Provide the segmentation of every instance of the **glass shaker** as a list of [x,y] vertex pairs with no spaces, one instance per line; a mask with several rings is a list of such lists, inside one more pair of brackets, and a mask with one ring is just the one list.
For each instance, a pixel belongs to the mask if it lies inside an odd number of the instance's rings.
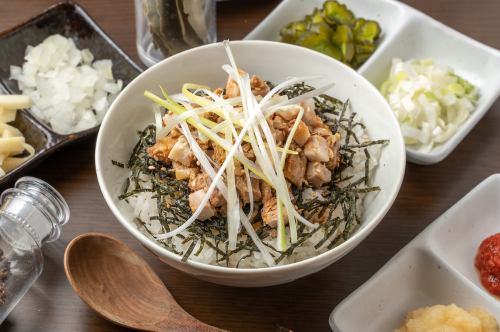
[[169,56],[193,47],[215,42],[216,40],[216,0],[135,0],[136,29],[137,49],[141,61],[147,66],[151,66]]
[[46,243],[54,241],[59,238],[62,226],[69,220],[69,208],[62,196],[52,187],[44,181],[31,177],[23,177],[16,182],[15,187],[4,191],[0,197],[0,324],[13,308],[30,288],[42,272],[43,266],[43,258],[41,247]]

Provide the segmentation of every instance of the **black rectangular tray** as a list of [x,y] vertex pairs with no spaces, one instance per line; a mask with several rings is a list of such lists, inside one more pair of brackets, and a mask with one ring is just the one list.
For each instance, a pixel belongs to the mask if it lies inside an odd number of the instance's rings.
[[[0,33],[0,93],[20,94],[16,81],[10,79],[10,65],[23,66],[25,50],[28,45],[36,46],[50,35],[57,34],[73,39],[77,47],[81,49],[88,48],[96,60],[103,59],[110,59],[113,63],[113,72],[115,79],[121,79],[125,86],[133,80],[143,70],[136,64],[116,45],[81,7],[70,2],[65,2],[54,5],[40,14],[13,28]],[[19,110],[13,125],[23,133],[27,142],[35,148],[35,155],[29,160],[0,178],[0,188],[15,180],[29,168],[35,165],[55,151],[68,144],[91,137],[98,132],[99,126],[83,131],[66,135],[61,135],[55,132],[46,124],[37,118],[27,110]]]

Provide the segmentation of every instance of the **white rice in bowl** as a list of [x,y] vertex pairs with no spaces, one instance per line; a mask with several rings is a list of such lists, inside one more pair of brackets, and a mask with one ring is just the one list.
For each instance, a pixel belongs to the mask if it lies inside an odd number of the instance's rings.
[[[340,172],[340,177],[343,181],[336,182],[336,186],[340,189],[355,185],[356,193],[355,208],[347,212],[356,214],[348,217],[344,216],[344,212],[340,205],[333,211],[328,219],[330,223],[326,222],[315,229],[302,228],[299,234],[299,245],[292,245],[293,249],[288,253],[282,253],[277,250],[275,233],[271,232],[266,236],[260,238],[269,250],[277,265],[284,265],[304,260],[327,251],[341,243],[355,232],[363,220],[363,207],[367,196],[376,195],[378,190],[384,190],[371,183],[373,173],[376,169],[381,151],[386,141],[370,141],[369,131],[363,123],[362,119],[351,111],[349,105],[342,106],[336,105],[336,110],[342,114],[323,113],[323,118],[328,125],[335,122],[341,117],[344,124],[337,127],[342,139],[342,145],[345,149],[343,157],[349,155],[348,151],[352,151],[352,161],[349,166]],[[147,191],[151,186],[151,179],[147,174],[142,174],[138,177],[131,172],[131,176],[127,181],[125,192],[131,193],[136,190],[134,194],[122,199],[121,208],[132,209],[136,219],[136,223],[140,230],[150,238],[171,251],[180,255],[185,259],[213,265],[242,268],[262,268],[268,266],[257,248],[245,248],[227,255],[227,241],[216,241],[211,237],[207,237],[202,240],[198,239],[188,229],[177,236],[164,240],[157,240],[154,236],[167,232],[158,218],[158,200],[155,192]],[[302,203],[328,200],[324,196],[326,189],[315,189],[307,187],[302,190]],[[248,239],[246,233],[240,232],[238,236],[238,243],[245,243]],[[144,191],[137,192],[136,181],[140,182],[140,186]],[[347,225],[347,219],[356,221]],[[350,127],[350,134],[345,130]],[[328,215],[329,209],[322,216]],[[195,221],[202,223],[208,221]],[[332,223],[335,218],[337,222]]]

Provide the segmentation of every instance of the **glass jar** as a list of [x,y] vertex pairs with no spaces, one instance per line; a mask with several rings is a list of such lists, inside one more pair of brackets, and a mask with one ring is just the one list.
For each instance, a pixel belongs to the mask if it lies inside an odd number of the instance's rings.
[[16,182],[15,187],[4,191],[0,197],[0,324],[38,278],[43,269],[43,258],[41,247],[46,243],[54,241],[59,238],[62,226],[69,220],[69,208],[62,196],[52,187],[44,181],[31,177],[23,177]]
[[193,47],[215,42],[216,40],[216,0],[135,0],[136,32],[136,43],[139,56],[142,62],[149,67],[169,56]]

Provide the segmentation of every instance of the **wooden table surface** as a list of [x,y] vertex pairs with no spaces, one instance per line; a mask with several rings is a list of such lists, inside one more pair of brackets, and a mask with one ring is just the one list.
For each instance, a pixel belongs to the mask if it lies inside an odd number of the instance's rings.
[[[142,255],[153,267],[182,306],[194,316],[210,324],[234,331],[273,331],[279,325],[298,331],[328,331],[328,315],[340,301],[370,277],[392,256],[430,223],[487,176],[500,171],[500,102],[497,101],[489,112],[446,160],[434,166],[419,166],[408,163],[403,185],[394,205],[383,221],[367,239],[347,256],[321,272],[285,285],[256,289],[240,289],[215,285],[195,279],[164,264],[140,246],[115,219],[102,198],[97,182],[94,167],[94,139],[69,147],[52,156],[30,174],[46,180],[60,190],[70,206],[72,216],[69,224],[65,226],[60,240],[44,247],[46,265],[42,276],[0,327],[0,331],[120,331],[118,327],[97,316],[75,295],[65,277],[62,264],[63,251],[67,243],[78,234],[91,231],[105,232],[120,238]],[[500,0],[409,0],[405,2],[479,41],[500,49]],[[77,0],[113,39],[136,60],[133,2],[129,0],[102,1],[98,0]],[[227,38],[236,39],[244,37],[280,1],[274,0],[234,0],[218,4],[219,39]],[[0,30],[11,27],[41,11],[58,0],[0,0]]]

